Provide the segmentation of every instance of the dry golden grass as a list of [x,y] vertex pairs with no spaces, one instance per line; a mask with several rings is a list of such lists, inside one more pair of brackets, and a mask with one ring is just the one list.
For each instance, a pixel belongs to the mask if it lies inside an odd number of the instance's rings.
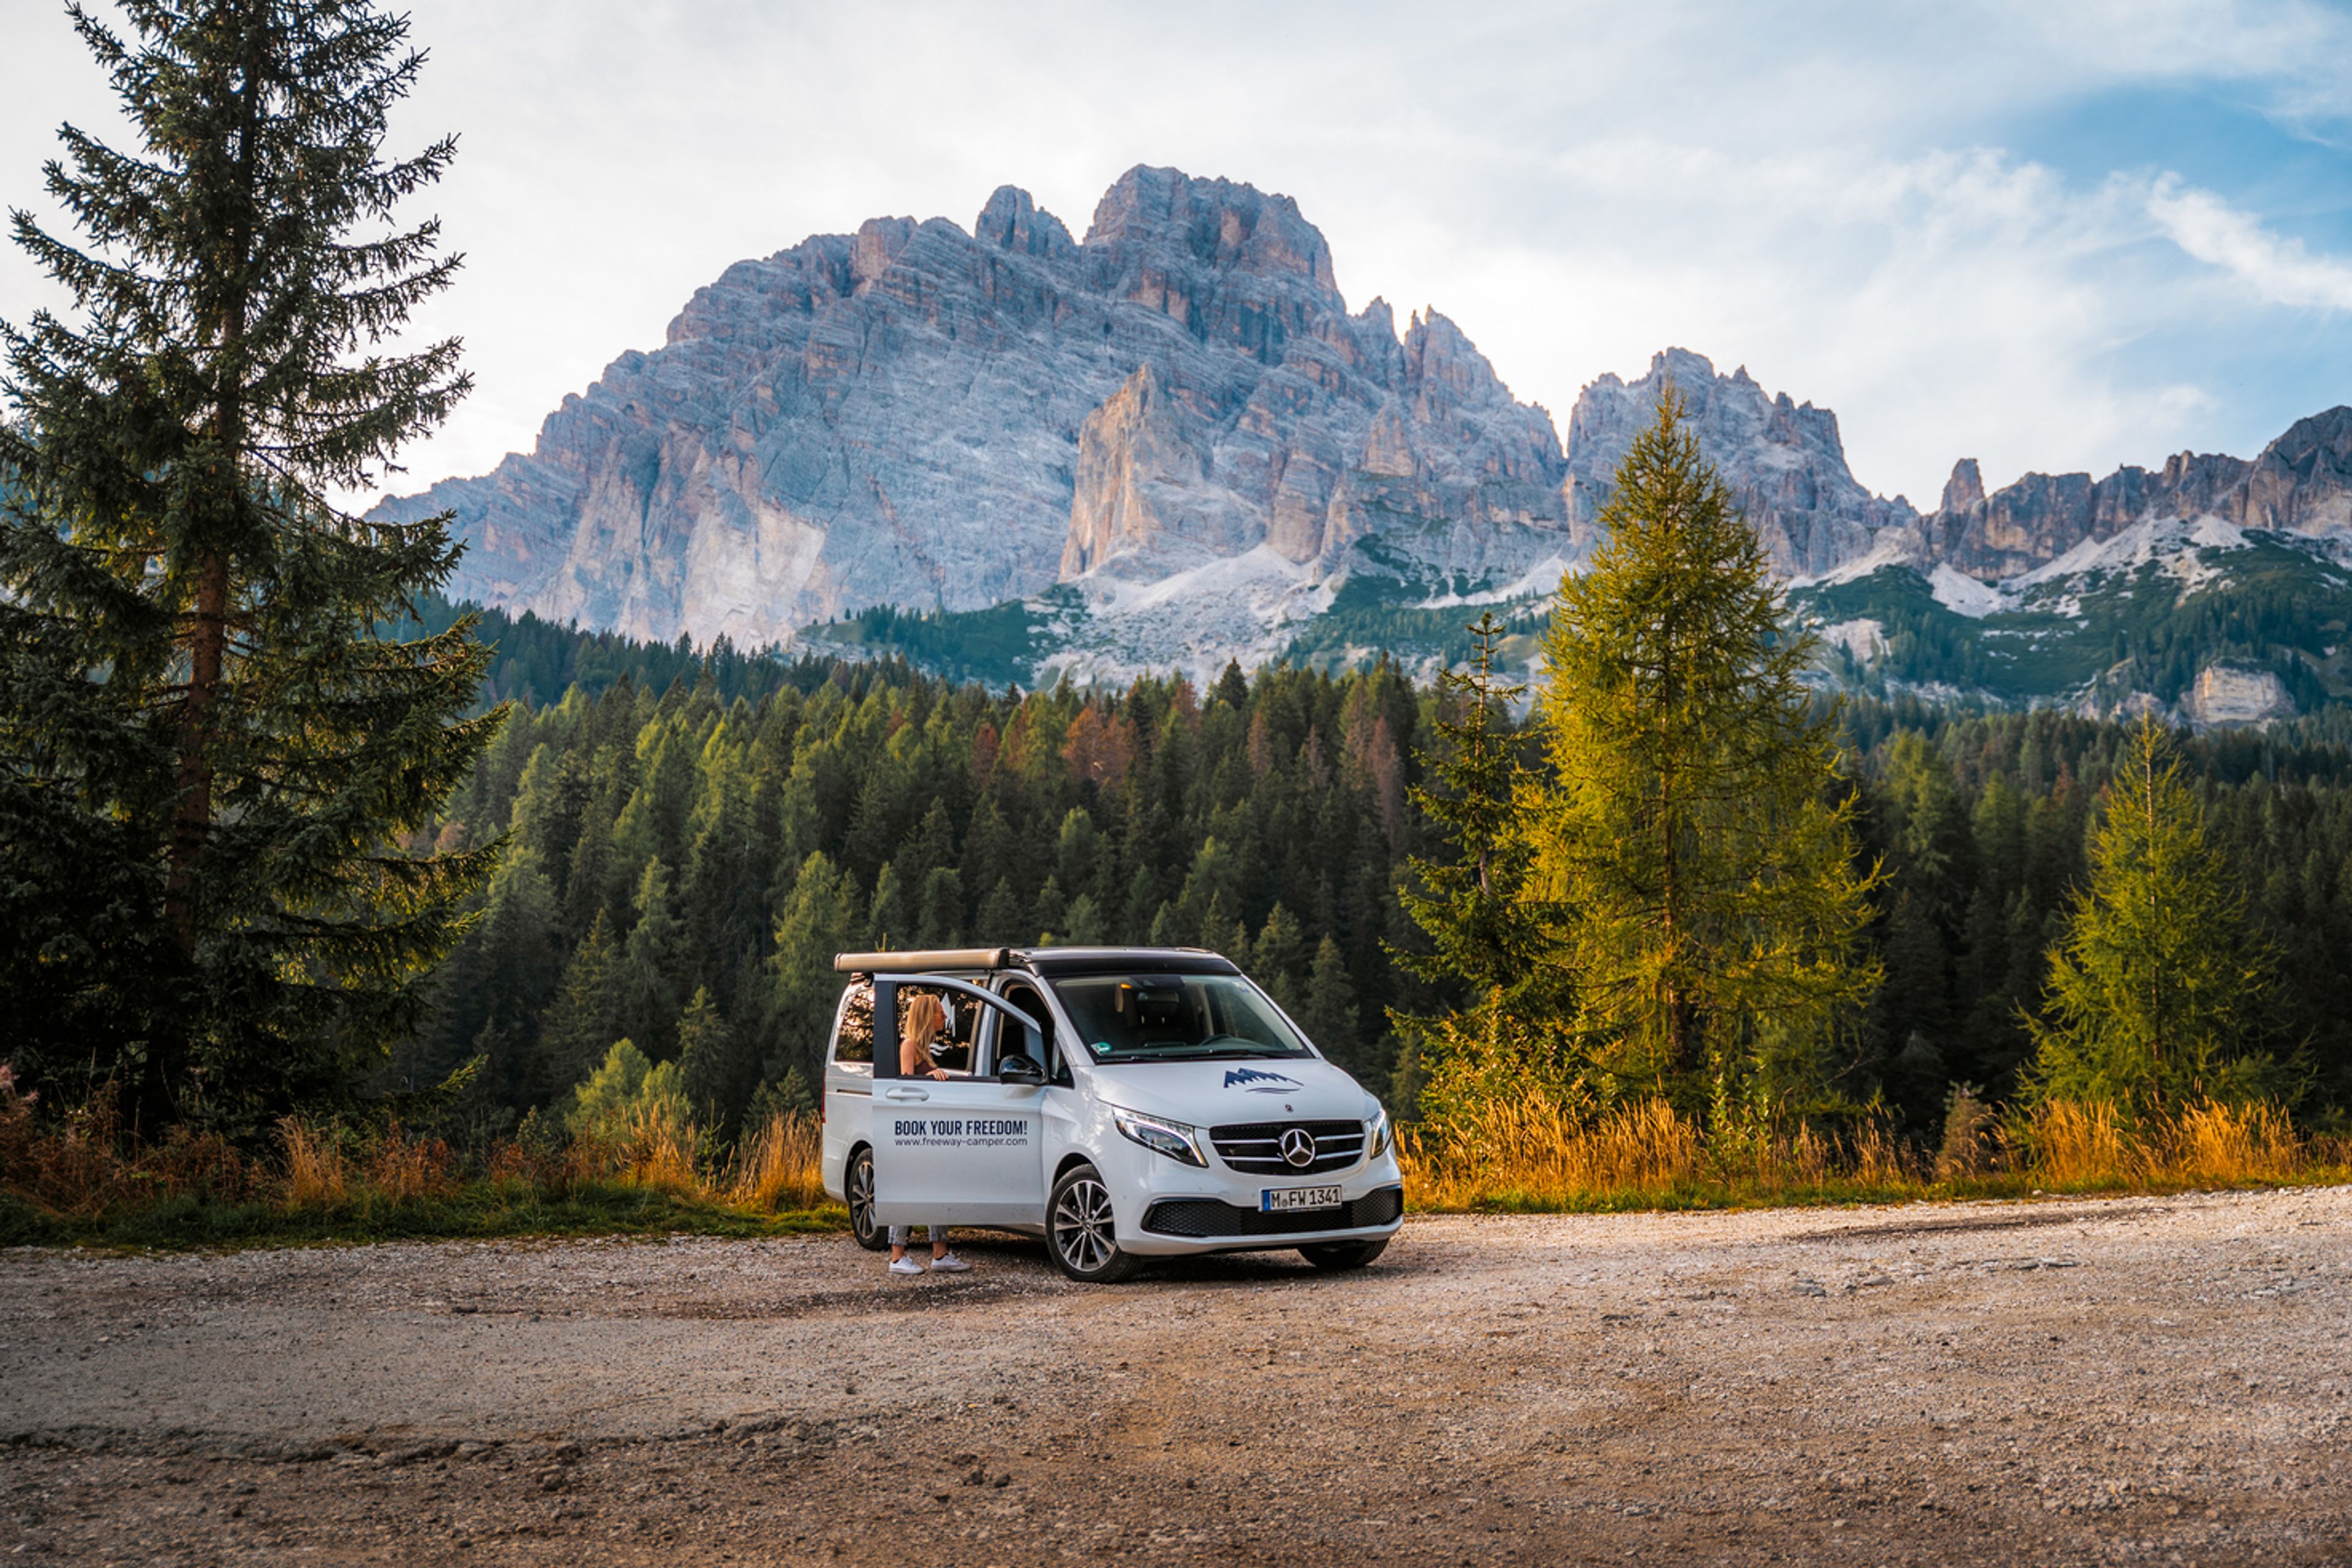
[[251,1189],[257,1172],[224,1137],[176,1127],[159,1143],[121,1137],[113,1099],[108,1095],[47,1124],[37,1113],[37,1096],[18,1091],[12,1070],[0,1063],[0,1189],[57,1214],[88,1215],[146,1199],[190,1194],[236,1202]]
[[413,1139],[395,1124],[370,1152],[364,1166],[364,1181],[384,1197],[396,1201],[430,1196],[445,1196],[457,1185],[452,1152],[446,1142],[436,1139]]
[[350,1168],[339,1144],[331,1137],[289,1118],[281,1123],[281,1135],[286,1152],[286,1201],[294,1206],[339,1205],[346,1201],[351,1184]]
[[2078,1187],[2127,1184],[2142,1170],[2112,1107],[2104,1104],[2059,1101],[2047,1104],[2035,1110],[2020,1132],[2028,1170],[2039,1180],[2053,1187]]
[[665,1191],[682,1195],[709,1195],[698,1157],[701,1138],[692,1123],[666,1112],[660,1106],[635,1108],[604,1141],[609,1177],[625,1184]]
[[2170,1170],[2188,1179],[2232,1184],[2288,1179],[2309,1163],[2309,1154],[2284,1115],[2263,1104],[2237,1108],[2210,1104],[2191,1109],[2172,1126],[2167,1150]]
[[1737,1131],[1711,1138],[1661,1100],[1636,1104],[1586,1121],[1538,1102],[1497,1102],[1466,1121],[1442,1144],[1423,1130],[1407,1129],[1399,1143],[1410,1205],[1421,1209],[1577,1209],[1807,1201],[1870,1201],[2046,1190],[2122,1191],[2342,1180],[2347,1151],[2336,1142],[2305,1141],[2273,1107],[2201,1104],[2135,1130],[2103,1105],[2060,1102],[2042,1106],[2004,1133],[1993,1130],[1990,1114],[1971,1100],[1938,1150],[1913,1148],[1876,1120],[1862,1121],[1832,1139],[1801,1122],[1787,1130]]
[[827,1200],[822,1185],[822,1122],[812,1115],[789,1113],[777,1116],[741,1145],[724,1195],[733,1204],[764,1212],[818,1206]]
[[1415,1130],[1408,1130],[1399,1147],[1410,1202],[1423,1208],[1467,1208],[1499,1200],[1519,1206],[1576,1206],[1615,1194],[1669,1190],[1696,1175],[1703,1154],[1696,1131],[1661,1100],[1624,1108],[1587,1124],[1542,1101],[1494,1102],[1476,1112],[1444,1148],[1434,1148]]
[[2137,1128],[2126,1125],[2105,1105],[2055,1102],[2038,1109],[2019,1131],[2023,1168],[2048,1188],[2069,1189],[2178,1185],[2190,1184],[2230,1185],[2291,1180],[2335,1163],[2327,1148],[2307,1146],[2284,1114],[2264,1104],[2232,1106],[2209,1101]]
[[164,1236],[269,1235],[277,1215],[288,1235],[326,1234],[356,1225],[362,1234],[526,1234],[537,1224],[591,1228],[607,1215],[625,1229],[659,1223],[732,1233],[826,1224],[833,1214],[821,1186],[822,1123],[809,1114],[777,1117],[722,1159],[697,1127],[665,1106],[645,1107],[620,1122],[566,1140],[532,1117],[512,1136],[463,1156],[441,1139],[417,1136],[397,1124],[373,1129],[285,1118],[266,1150],[244,1153],[219,1135],[176,1129],[158,1142],[117,1135],[110,1099],[47,1122],[0,1065],[0,1238],[25,1240],[98,1233]]
[[[1874,1120],[1862,1123],[1847,1142],[1843,1161],[1836,1163],[1840,1173],[1847,1179],[1865,1186],[1896,1188],[1916,1185],[1921,1180],[1920,1159],[1902,1143],[1883,1122]],[[1816,1185],[1828,1178],[1832,1163],[1825,1161],[1821,1173],[1811,1179]]]
[[[1829,1134],[1807,1124],[1708,1132],[1659,1100],[1581,1118],[1539,1100],[1496,1100],[1440,1141],[1429,1128],[1400,1128],[1399,1150],[1411,1205],[1419,1209],[1591,1209],[1880,1200],[2027,1193],[2153,1190],[2352,1179],[2352,1140],[2303,1137],[2275,1108],[2205,1103],[2137,1127],[2100,1104],[2049,1103],[2002,1127],[1974,1098],[1956,1102],[1939,1149],[1913,1148],[1874,1120]],[[772,1224],[773,1217],[824,1208],[821,1121],[806,1113],[776,1116],[719,1161],[695,1125],[659,1107],[643,1108],[621,1123],[568,1141],[521,1131],[464,1162],[444,1142],[393,1128],[371,1133],[288,1120],[278,1125],[279,1158],[244,1154],[217,1136],[178,1130],[156,1144],[118,1137],[103,1104],[44,1125],[0,1069],[0,1194],[58,1217],[132,1213],[164,1198],[257,1205],[291,1215],[402,1213],[454,1200],[513,1207],[633,1189]]]

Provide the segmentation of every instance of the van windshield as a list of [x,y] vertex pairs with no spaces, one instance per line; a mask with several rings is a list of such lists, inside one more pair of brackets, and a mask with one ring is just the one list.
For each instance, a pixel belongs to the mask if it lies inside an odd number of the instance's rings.
[[1145,973],[1074,976],[1051,982],[1076,1029],[1083,1049],[1097,1062],[1309,1057],[1312,1049],[1249,984],[1234,975]]

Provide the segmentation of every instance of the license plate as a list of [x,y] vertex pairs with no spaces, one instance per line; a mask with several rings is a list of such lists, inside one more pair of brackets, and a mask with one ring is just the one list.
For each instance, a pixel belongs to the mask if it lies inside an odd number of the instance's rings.
[[1262,1212],[1286,1212],[1340,1207],[1342,1204],[1341,1190],[1338,1185],[1286,1189],[1262,1189]]

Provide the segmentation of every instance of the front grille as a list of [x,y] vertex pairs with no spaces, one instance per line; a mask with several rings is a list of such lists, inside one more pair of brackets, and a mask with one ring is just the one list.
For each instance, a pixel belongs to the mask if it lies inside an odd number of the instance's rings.
[[[1293,1176],[1320,1173],[1351,1167],[1361,1159],[1366,1132],[1362,1121],[1335,1120],[1221,1125],[1210,1128],[1211,1142],[1220,1159],[1232,1170],[1247,1173]],[[1281,1135],[1295,1127],[1316,1138],[1316,1158],[1302,1167],[1290,1164],[1280,1152]]]
[[1163,1235],[1199,1238],[1271,1237],[1385,1226],[1400,1220],[1402,1209],[1402,1187],[1387,1187],[1332,1209],[1268,1213],[1205,1198],[1160,1200],[1148,1208],[1142,1228]]

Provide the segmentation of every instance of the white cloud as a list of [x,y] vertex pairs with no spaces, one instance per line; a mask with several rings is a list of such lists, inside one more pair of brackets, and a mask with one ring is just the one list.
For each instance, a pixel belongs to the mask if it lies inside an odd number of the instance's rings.
[[2156,183],[2148,196],[2147,210],[2171,239],[2191,257],[2231,274],[2266,302],[2284,306],[2352,310],[2352,263],[2310,254],[2301,241],[2270,233],[2253,216],[2234,209],[2210,192],[2184,185],[2177,176],[2168,174]]
[[1706,353],[1725,372],[1742,363],[1767,388],[1836,409],[1855,473],[1866,484],[1931,505],[1956,458],[1978,457],[1994,484],[2029,468],[2072,470],[2154,460],[2196,433],[2213,399],[2189,377],[2116,375],[2107,357],[2180,310],[2179,287],[2147,275],[2144,200],[2118,184],[2078,188],[2047,168],[1986,149],[1893,159],[1853,151],[1749,152],[1623,136],[1564,149],[1547,164],[1544,199],[1583,220],[1577,241],[1459,254],[1441,231],[1419,235],[1402,254],[1389,236],[1387,263],[1438,280],[1436,297],[1492,354],[1508,382],[1563,414],[1578,385],[1602,369],[1637,374],[1666,342]]

